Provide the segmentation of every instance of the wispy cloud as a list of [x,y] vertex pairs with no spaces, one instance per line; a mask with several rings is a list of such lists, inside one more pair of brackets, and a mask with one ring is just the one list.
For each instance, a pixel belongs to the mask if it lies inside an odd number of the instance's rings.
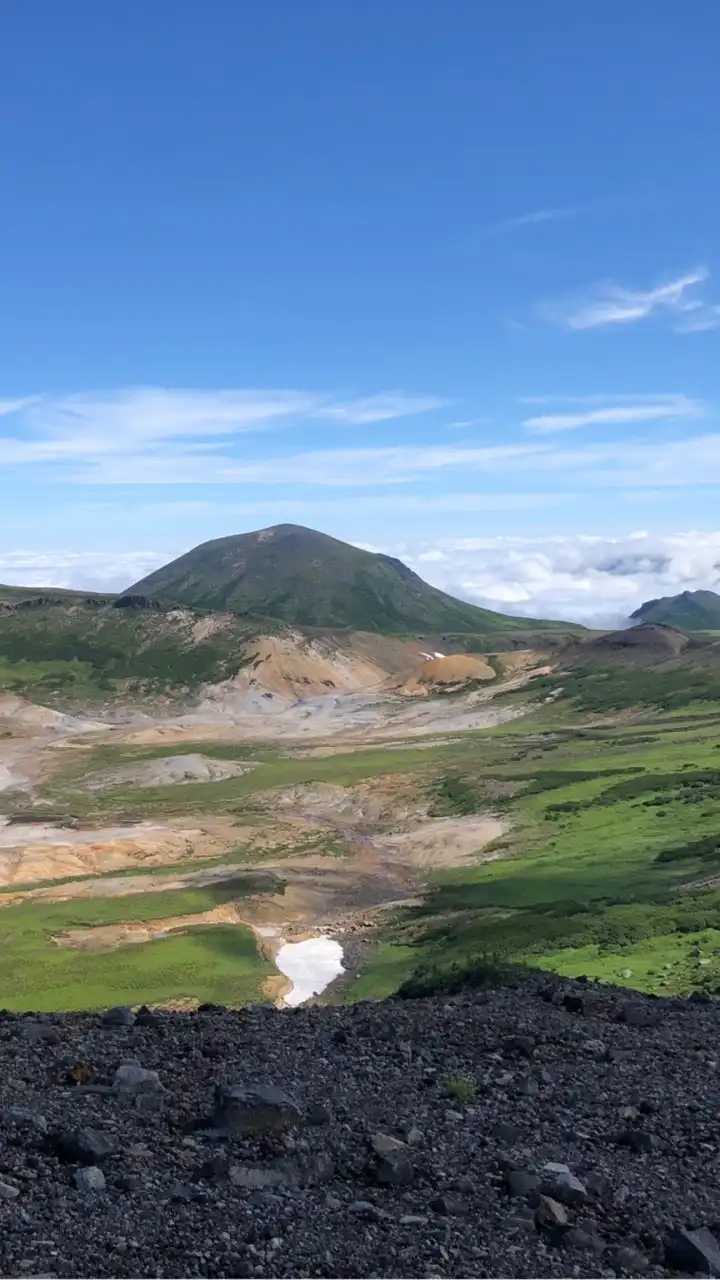
[[70,462],[146,452],[172,444],[175,453],[209,452],[230,438],[309,420],[331,421],[347,426],[397,419],[443,406],[446,402],[439,398],[391,392],[345,402],[320,393],[292,390],[207,390],[134,387],[98,394],[78,394],[55,397],[48,395],[0,401],[0,411],[5,429],[0,436],[0,460],[8,464],[43,462]]
[[487,236],[493,236],[500,235],[531,226],[574,218],[582,211],[583,206],[570,206],[568,207],[543,208],[520,215],[507,218],[487,228],[484,233]]
[[449,401],[440,398],[429,396],[415,396],[402,392],[395,392],[375,395],[345,403],[331,404],[320,408],[314,416],[319,418],[348,424],[359,425],[384,421],[427,412],[448,406]]
[[635,324],[651,317],[665,317],[677,332],[699,332],[720,326],[720,306],[704,301],[701,288],[710,277],[706,267],[699,267],[676,278],[646,290],[628,289],[608,280],[594,287],[585,298],[543,305],[541,312],[547,319],[575,331],[580,331]]
[[696,400],[684,396],[648,398],[645,403],[633,402],[622,404],[611,404],[584,412],[549,414],[531,417],[524,420],[522,425],[532,433],[541,434],[560,432],[590,426],[607,426],[644,423],[662,420],[672,420],[700,416],[703,411],[702,405]]
[[33,402],[33,397],[25,397],[27,398],[5,399],[0,399],[0,417],[17,412]]

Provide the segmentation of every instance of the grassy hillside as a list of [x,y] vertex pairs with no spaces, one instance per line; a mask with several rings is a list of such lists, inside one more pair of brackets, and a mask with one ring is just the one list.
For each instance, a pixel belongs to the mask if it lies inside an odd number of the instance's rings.
[[[698,989],[720,992],[720,790],[716,749],[720,711],[642,726],[606,728],[584,738],[570,730],[533,742],[516,728],[495,739],[495,761],[487,748],[446,769],[442,791],[445,812],[485,809],[490,781],[514,779],[522,785],[517,795],[493,803],[511,817],[514,829],[494,848],[495,860],[434,874],[425,905],[396,912],[351,992],[354,999],[386,995],[399,988],[407,995],[452,988],[462,981],[482,981],[490,968],[523,963],[575,976],[584,975],[660,994],[686,993]],[[509,759],[501,739],[517,743],[515,760]]]
[[133,585],[129,591],[213,610],[231,610],[244,616],[274,618],[291,625],[346,628],[391,633],[490,633],[568,630],[567,626],[509,617],[462,602],[430,586],[397,559],[364,551],[318,532],[292,525],[280,525],[271,529],[206,542]]
[[190,691],[203,682],[216,682],[236,674],[245,660],[243,645],[257,628],[231,617],[214,627],[204,626],[201,618],[189,612],[115,608],[100,600],[76,604],[34,602],[33,608],[0,609],[0,687],[40,703],[59,705],[110,700],[120,694],[130,697]]
[[658,623],[679,628],[686,631],[713,630],[720,629],[720,595],[707,589],[696,591],[686,591],[674,596],[664,597],[646,602],[630,616],[633,621],[648,623]]
[[565,713],[579,713],[584,716],[634,709],[677,711],[696,703],[720,701],[720,642],[705,637],[689,636],[674,628],[647,624],[574,643],[560,653],[554,674],[533,680],[532,697],[554,696]]

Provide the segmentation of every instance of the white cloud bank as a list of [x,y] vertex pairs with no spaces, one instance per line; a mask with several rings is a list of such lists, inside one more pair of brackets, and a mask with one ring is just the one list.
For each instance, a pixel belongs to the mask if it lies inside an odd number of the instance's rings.
[[[599,625],[620,625],[643,600],[699,588],[720,589],[720,531],[711,533],[688,532],[659,536],[642,531],[615,538],[583,536],[440,539],[426,542],[374,544],[368,548],[399,556],[429,582],[463,598],[505,612],[527,616],[561,618]],[[0,552],[0,582],[119,591],[188,548],[174,545],[164,552],[141,550],[118,554],[99,552]]]
[[495,609],[529,616],[561,618],[599,625],[620,625],[637,606],[649,599],[700,588],[720,589],[720,533],[687,532],[664,536],[638,532],[615,538],[584,536],[437,540],[433,545],[411,550],[412,568],[445,590]]

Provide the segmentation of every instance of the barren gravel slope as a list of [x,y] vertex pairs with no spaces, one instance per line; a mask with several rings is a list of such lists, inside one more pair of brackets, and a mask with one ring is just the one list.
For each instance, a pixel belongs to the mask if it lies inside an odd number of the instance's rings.
[[[0,1274],[7,1276],[465,1277],[718,1274],[719,1168],[718,1004],[653,1000],[598,987],[539,978],[521,986],[449,999],[279,1011],[269,1008],[140,1016],[134,1025],[104,1025],[102,1015],[0,1018]],[[276,1087],[289,1096],[259,1105],[237,1097],[213,1116],[215,1089],[222,1082]]]

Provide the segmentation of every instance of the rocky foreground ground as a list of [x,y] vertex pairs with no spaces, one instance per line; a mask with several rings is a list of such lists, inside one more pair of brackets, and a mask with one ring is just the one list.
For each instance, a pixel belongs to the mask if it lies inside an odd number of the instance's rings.
[[720,1003],[645,999],[603,987],[538,978],[507,988],[464,996],[279,1012],[269,1007],[184,1014],[114,1011],[109,1014],[0,1016],[0,1272],[1,1276],[190,1277],[520,1277],[720,1274]]

